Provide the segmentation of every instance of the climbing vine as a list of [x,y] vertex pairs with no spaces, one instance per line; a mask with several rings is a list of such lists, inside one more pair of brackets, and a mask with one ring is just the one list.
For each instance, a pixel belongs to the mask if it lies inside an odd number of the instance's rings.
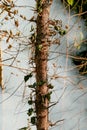
[[[39,80],[41,81],[37,82],[36,81],[31,84],[28,84],[27,87],[28,87],[30,91],[31,90],[27,103],[28,101],[29,109],[27,110],[27,114],[30,120],[29,120],[32,125],[36,125],[37,123],[37,117],[36,112],[35,105],[37,101],[36,100],[36,94],[38,93],[39,99],[39,103],[43,106],[43,109],[48,109],[49,107],[44,106],[44,104],[46,101],[46,99],[49,103],[49,104],[51,103],[51,99],[52,91],[54,88],[54,87],[51,83],[47,83],[47,80]],[[49,32],[48,47],[52,45],[53,44],[54,44],[60,45],[61,43],[60,42],[60,38],[65,35],[66,35],[67,31],[65,30],[67,29],[62,26],[62,21],[60,20],[53,19],[49,19],[48,24],[49,24],[48,28],[49,26]],[[30,29],[31,34],[29,38],[31,45],[33,49],[33,54],[34,54],[32,58],[31,56],[31,65],[32,63],[35,67],[35,59],[34,55],[37,55],[35,56],[39,57],[39,53],[40,55],[43,49],[43,45],[41,44],[36,44],[37,36],[37,30],[36,32],[37,27],[33,26],[33,24],[31,26],[31,31]],[[44,8],[42,4],[42,0],[38,0],[36,4],[36,14],[38,14],[40,18],[41,17],[42,9],[43,8]],[[32,71],[32,73],[30,73],[24,76],[24,79],[25,83],[29,81],[31,79],[32,79],[36,72],[37,71]],[[45,85],[46,84],[47,84],[47,88],[49,91],[47,93],[43,94],[37,92],[39,91],[36,90],[39,88],[40,88]],[[33,21],[36,25],[37,19],[34,19],[34,21]],[[24,127],[25,129],[26,130],[28,129],[28,127]],[[19,129],[21,130],[24,128]],[[32,17],[34,18],[34,16]],[[39,37],[40,39],[40,36]]]

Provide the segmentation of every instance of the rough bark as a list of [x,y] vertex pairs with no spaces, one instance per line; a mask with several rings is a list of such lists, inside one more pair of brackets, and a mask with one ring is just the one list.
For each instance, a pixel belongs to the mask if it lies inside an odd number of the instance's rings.
[[[48,130],[49,125],[48,116],[48,109],[49,101],[46,97],[47,93],[48,95],[49,90],[47,84],[47,66],[48,50],[48,42],[49,34],[48,36],[49,32],[49,18],[50,6],[52,2],[53,1],[43,0],[37,0],[38,4],[42,10],[42,11],[38,13],[37,20],[37,34],[35,48],[35,56],[36,72],[36,80],[37,84],[36,93],[36,98],[35,103],[37,119],[37,125],[36,123],[37,129],[38,130]],[[40,2],[42,3],[39,3]]]
[[3,80],[2,75],[2,61],[1,63],[2,59],[2,55],[1,46],[0,47],[0,86],[3,90],[4,89],[2,81]]

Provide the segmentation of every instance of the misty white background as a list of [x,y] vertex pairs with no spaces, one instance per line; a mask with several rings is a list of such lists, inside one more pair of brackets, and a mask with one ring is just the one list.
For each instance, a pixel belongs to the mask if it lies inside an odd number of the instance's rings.
[[[73,50],[72,45],[77,39],[78,43],[81,39],[81,35],[85,36],[85,30],[84,21],[79,18],[75,17],[72,18],[72,17],[61,3],[60,0],[54,0],[51,10],[50,14],[50,18],[62,20],[63,27],[64,29],[66,25],[71,29],[65,36],[60,38],[60,46],[56,45],[52,45],[49,50],[50,51],[49,55],[48,68],[49,83],[51,82],[55,87],[52,96],[52,102],[58,101],[59,99],[59,103],[51,109],[50,110],[50,119],[52,122],[56,122],[57,120],[64,119],[64,121],[60,123],[59,123],[54,127],[49,129],[58,130],[87,130],[87,124],[86,126],[87,118],[87,107],[86,102],[87,104],[86,97],[87,99],[86,90],[87,85],[86,84],[87,80],[86,79],[79,82],[79,80],[87,77],[81,77],[77,69],[73,69],[74,66],[72,62],[72,59],[67,56],[66,55],[66,54],[71,53],[72,55],[74,48]],[[14,68],[5,66],[3,68],[3,80],[5,88],[4,93],[0,92],[0,130],[18,130],[18,129],[27,125],[27,118],[28,120],[27,111],[28,107],[29,107],[27,103],[28,93],[26,89],[25,90],[24,75],[28,74],[26,70],[23,71],[23,72],[19,69]],[[30,51],[28,47],[27,47],[20,53],[19,53],[15,62],[14,61],[14,66],[15,66],[26,69],[30,70],[30,69],[29,63]],[[3,56],[3,60],[7,58],[9,58],[9,54],[5,53],[4,50],[5,50],[9,52],[10,54],[14,56],[17,46],[19,50],[19,44],[15,42],[13,43],[13,47],[10,51],[8,50],[7,50],[8,44],[4,43],[4,41],[2,42]],[[30,30],[31,24],[28,22],[20,21],[20,27],[23,32],[23,34],[30,34]],[[20,8],[19,11],[20,14],[24,14],[29,20],[33,15],[33,11],[32,13],[31,8]],[[15,1],[17,5],[24,5],[35,6],[35,4],[34,0],[30,0],[28,1],[26,0],[21,2],[18,0],[19,1]],[[5,28],[10,29],[14,28],[12,23],[11,27],[11,23],[7,22],[7,23],[0,27],[3,29]],[[5,61],[4,64],[9,64],[13,61],[11,60],[9,61]],[[55,80],[55,75],[60,77],[56,79]],[[35,127],[32,127],[32,130],[35,130]],[[52,51],[56,52],[58,53],[51,53]],[[54,79],[50,77],[54,75]],[[60,55],[60,53],[63,53],[64,55]]]

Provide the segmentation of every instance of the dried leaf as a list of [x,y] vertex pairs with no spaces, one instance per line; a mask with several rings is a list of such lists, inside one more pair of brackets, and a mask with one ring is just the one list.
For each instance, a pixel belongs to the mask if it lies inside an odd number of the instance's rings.
[[18,14],[18,10],[14,10],[13,14],[15,15]]
[[5,0],[10,3],[12,0]]
[[18,20],[13,21],[15,22],[15,26],[18,27],[19,25],[19,24]]
[[22,15],[20,15],[21,18],[25,20],[26,20],[26,17]]
[[11,13],[9,12],[8,11],[8,16],[11,17]]
[[11,43],[8,47],[8,49],[11,49],[12,47]]
[[8,20],[8,17],[5,17],[5,20]]
[[17,31],[16,36],[20,36],[20,32],[18,32]]
[[10,31],[10,35],[12,35],[13,34],[11,29]]
[[10,38],[9,36],[6,40],[6,43],[8,43]]

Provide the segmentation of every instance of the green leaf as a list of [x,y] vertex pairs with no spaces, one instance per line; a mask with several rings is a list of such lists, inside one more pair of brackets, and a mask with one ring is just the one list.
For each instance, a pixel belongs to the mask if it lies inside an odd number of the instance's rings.
[[60,30],[59,33],[61,36],[65,35],[66,33],[66,31],[64,30]]
[[34,103],[32,100],[28,100],[28,104],[31,105]]
[[84,36],[82,32],[80,32],[80,40],[82,41],[84,38]]
[[35,88],[37,85],[36,81],[35,83],[32,84],[34,85],[28,85],[29,88]]
[[31,116],[33,113],[33,108],[31,108],[29,109],[27,114],[29,115],[27,116]]
[[48,88],[51,89],[55,88],[54,87],[52,84],[48,84]]
[[72,6],[74,4],[74,0],[67,0],[68,4]]
[[52,92],[50,92],[44,96],[48,99],[49,102],[51,100],[51,96]]
[[60,27],[55,25],[54,28],[57,32],[58,31],[60,30]]
[[47,82],[45,81],[41,81],[37,83],[39,87],[40,86],[41,86],[45,84]]
[[31,122],[34,126],[36,123],[36,117],[31,117]]
[[29,78],[33,77],[32,76],[32,73],[30,73],[30,74],[25,76],[24,79],[25,82],[27,82]]
[[35,48],[39,51],[41,51],[42,47],[42,45],[39,45]]

